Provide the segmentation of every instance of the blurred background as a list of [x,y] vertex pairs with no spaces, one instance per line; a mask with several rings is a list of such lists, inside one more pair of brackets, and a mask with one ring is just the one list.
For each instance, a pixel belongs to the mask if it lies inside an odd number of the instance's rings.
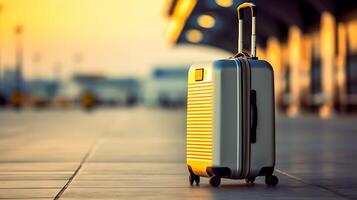
[[[99,3],[93,0],[86,1],[58,0],[51,1],[43,0],[13,0],[9,1],[1,0],[0,6],[0,103],[2,107],[20,109],[26,108],[59,109],[70,109],[76,107],[87,109],[105,106],[136,106],[185,107],[187,69],[192,62],[208,62],[214,59],[228,57],[237,52],[237,17],[235,9],[241,1],[225,0],[157,0],[149,2],[138,0],[124,2],[107,0]],[[288,3],[278,0],[272,2],[257,0],[258,12],[257,32],[258,58],[268,60],[274,68],[276,106],[279,112],[292,117],[304,113],[315,113],[322,117],[328,117],[337,113],[352,113],[357,111],[357,40],[354,36],[357,32],[357,23],[356,2],[321,1],[305,0]],[[250,27],[244,30],[245,49],[249,51],[249,41]],[[250,25],[247,19],[246,28]]]
[[87,108],[103,106],[124,106],[145,105],[184,106],[185,102],[186,76],[187,68],[191,62],[210,60],[216,57],[227,57],[228,53],[212,48],[203,48],[187,47],[175,48],[165,40],[165,32],[170,21],[168,7],[173,6],[170,2],[159,0],[149,2],[138,0],[126,2],[122,1],[109,0],[99,3],[95,1],[79,1],[66,0],[62,1],[34,0],[28,1],[17,0],[13,1],[0,1],[1,8],[0,15],[0,31],[1,105],[6,107],[23,108],[65,108],[81,106]]

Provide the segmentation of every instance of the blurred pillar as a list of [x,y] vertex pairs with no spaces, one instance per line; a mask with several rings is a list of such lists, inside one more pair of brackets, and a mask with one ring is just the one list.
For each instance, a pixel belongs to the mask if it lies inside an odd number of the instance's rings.
[[300,68],[300,83],[301,101],[304,106],[309,106],[312,102],[313,96],[312,98],[311,89],[311,78],[310,73],[311,75],[312,59],[312,35],[308,34],[307,34],[302,37],[301,67]]
[[300,72],[301,60],[302,38],[302,34],[301,30],[297,27],[296,26],[292,26],[289,30],[288,41],[288,49],[289,53],[288,57],[289,61],[288,60],[290,71],[290,85],[289,83],[290,91],[290,104],[287,110],[287,115],[293,117],[298,115],[300,111]]
[[336,28],[336,24],[334,16],[328,12],[324,12],[321,16],[320,47],[321,56],[321,60],[322,90],[324,97],[324,102],[320,108],[319,115],[324,118],[331,116],[333,109],[335,93],[335,70],[334,63],[336,58],[335,56]]
[[267,42],[266,59],[273,67],[274,69],[274,74],[275,82],[274,80],[275,92],[275,102],[278,102],[278,98],[279,100],[284,91],[282,85],[282,84],[284,80],[283,67],[282,58],[281,45],[278,39],[274,37],[270,37]]
[[283,43],[281,47],[281,56],[282,60],[281,77],[282,78],[280,83],[281,91],[282,91],[281,98],[278,102],[280,107],[283,108],[287,105],[286,102],[286,98],[289,94],[288,89],[289,91],[289,82],[290,78],[289,65],[289,56],[288,45],[287,43]]
[[346,71],[347,71],[346,67],[347,51],[347,29],[346,24],[342,23],[338,23],[338,33],[337,60],[336,65],[337,69],[336,76],[338,98],[339,108],[340,111],[345,112],[347,111],[348,96],[347,95],[347,86]]

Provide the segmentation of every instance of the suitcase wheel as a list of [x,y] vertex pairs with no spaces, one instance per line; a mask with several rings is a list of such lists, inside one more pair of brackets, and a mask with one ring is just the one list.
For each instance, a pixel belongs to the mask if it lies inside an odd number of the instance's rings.
[[196,185],[199,185],[200,181],[200,177],[192,173],[189,175],[189,179],[190,185],[194,185],[193,184],[195,181]]
[[265,177],[265,183],[270,186],[275,186],[277,185],[279,181],[277,176],[273,175],[268,175],[266,176]]
[[255,181],[255,177],[251,178],[244,179],[246,180],[246,184],[247,182],[249,185],[249,183],[253,184]]
[[214,176],[212,176],[209,181],[209,184],[214,187],[218,187],[220,185],[221,181],[221,177],[216,175]]

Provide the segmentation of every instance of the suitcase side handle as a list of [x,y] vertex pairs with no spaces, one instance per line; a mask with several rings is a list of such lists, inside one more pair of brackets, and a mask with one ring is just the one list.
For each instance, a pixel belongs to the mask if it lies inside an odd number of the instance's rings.
[[251,143],[256,143],[257,138],[256,133],[258,118],[258,113],[256,99],[256,92],[255,90],[251,90],[250,100],[251,102],[251,124],[250,137]]
[[256,5],[253,3],[245,2],[247,3],[240,4],[237,9],[238,17],[238,53],[241,53],[243,50],[243,10],[250,8],[252,19],[252,29],[251,34],[252,32],[251,39],[251,56],[252,58],[256,58]]

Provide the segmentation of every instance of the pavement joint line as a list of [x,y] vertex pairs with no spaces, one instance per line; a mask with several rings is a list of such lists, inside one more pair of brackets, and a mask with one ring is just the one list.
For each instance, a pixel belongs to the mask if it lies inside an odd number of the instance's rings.
[[[26,199],[51,199],[48,197],[26,197]],[[14,198],[10,198],[12,197],[8,198],[0,198],[1,199],[19,199],[23,200],[25,198],[19,198],[21,197],[17,198],[16,197]]]
[[344,194],[329,188],[322,185],[312,183],[304,180],[300,178],[283,171],[279,169],[275,169],[275,171],[290,178],[305,184],[317,187],[335,194],[336,195],[346,199],[352,200],[354,199]]
[[68,187],[78,173],[82,167],[83,165],[94,152],[96,148],[97,148],[100,143],[102,143],[103,139],[98,139],[100,140],[97,140],[91,145],[89,149],[85,155],[77,168],[73,174],[68,180],[67,182],[58,193],[54,198],[54,200],[58,200],[62,195],[64,192]]
[[0,179],[0,181],[44,181],[42,180],[49,181],[58,181],[69,180],[66,178],[50,179],[48,178],[44,179],[40,178],[36,179],[30,178],[23,179],[25,178],[11,178],[9,179]]
[[25,189],[23,190],[31,189],[29,190],[38,189],[62,189],[62,187],[49,187],[43,186],[45,187],[1,187],[0,190],[2,190],[7,189],[5,190],[11,189],[9,190],[16,189]]

